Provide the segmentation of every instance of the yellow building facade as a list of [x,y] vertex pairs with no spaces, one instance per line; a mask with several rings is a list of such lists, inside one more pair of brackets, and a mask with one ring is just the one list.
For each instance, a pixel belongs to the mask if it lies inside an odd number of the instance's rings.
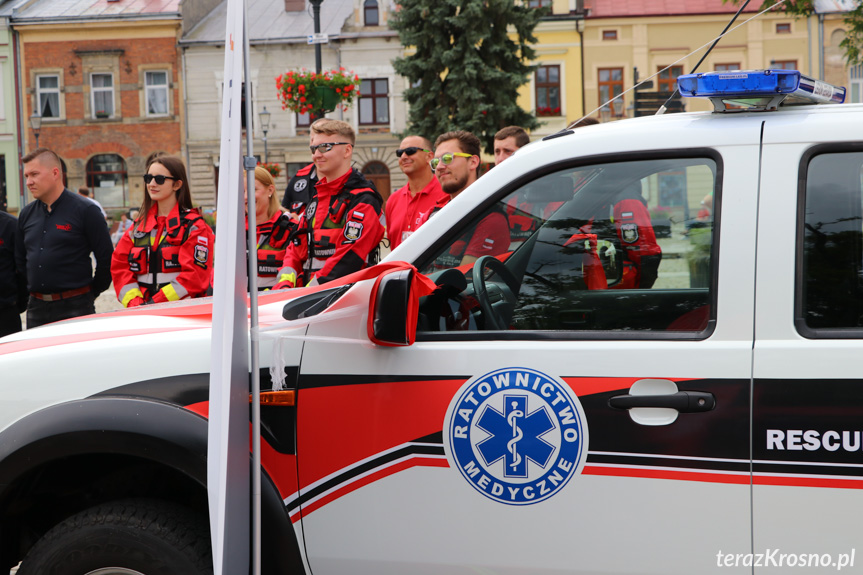
[[[652,77],[653,86],[646,90],[671,92],[676,88],[675,79],[678,75],[690,73],[731,19],[734,13],[667,16],[587,17],[584,21],[584,87],[586,114],[600,118],[602,105],[613,95],[624,93],[623,97],[611,105],[612,120],[632,116],[633,93],[628,91],[634,86],[636,69],[640,82]],[[845,66],[838,44],[845,35],[841,14],[795,19],[781,13],[766,13],[756,17],[757,12],[747,12],[742,14],[697,69],[701,72],[772,68],[796,69],[811,77],[849,87],[852,71]],[[684,100],[685,111],[701,111],[713,109],[709,102],[696,99]]]
[[534,0],[531,5],[550,6],[552,12],[539,23],[534,32],[537,41],[533,46],[537,57],[530,63],[538,67],[528,82],[520,88],[518,102],[521,107],[534,113],[542,125],[531,134],[534,139],[559,131],[582,116],[583,105],[582,82],[582,63],[581,42],[582,16],[579,12],[576,0]]

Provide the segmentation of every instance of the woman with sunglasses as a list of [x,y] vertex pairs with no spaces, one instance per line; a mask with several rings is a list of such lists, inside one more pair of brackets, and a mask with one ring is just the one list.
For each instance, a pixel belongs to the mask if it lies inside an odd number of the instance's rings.
[[152,159],[144,176],[146,191],[141,208],[133,226],[120,240],[113,254],[111,270],[114,285],[119,301],[126,307],[205,296],[211,287],[214,239],[213,233],[193,204],[183,161],[179,157],[163,155]]
[[[257,245],[257,287],[259,291],[273,288],[278,281],[277,274],[282,265],[287,246],[291,238],[291,233],[297,228],[297,222],[291,218],[289,214],[281,208],[276,192],[275,182],[270,172],[261,166],[257,166],[254,171],[255,177],[255,214]],[[249,224],[248,213],[246,220],[247,229]]]

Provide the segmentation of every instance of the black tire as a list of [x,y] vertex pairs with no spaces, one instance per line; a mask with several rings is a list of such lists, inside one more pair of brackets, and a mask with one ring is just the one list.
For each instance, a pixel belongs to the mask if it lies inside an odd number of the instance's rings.
[[74,515],[51,529],[31,549],[20,566],[18,575],[85,575],[92,572],[108,575],[202,575],[213,574],[209,533],[204,519],[176,506],[152,500],[126,500],[103,504]]

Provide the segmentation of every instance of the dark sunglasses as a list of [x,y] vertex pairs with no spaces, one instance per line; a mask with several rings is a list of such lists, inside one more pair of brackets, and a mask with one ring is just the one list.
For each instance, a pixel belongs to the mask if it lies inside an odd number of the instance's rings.
[[395,153],[398,158],[399,158],[404,154],[411,156],[415,154],[416,152],[421,151],[426,152],[430,152],[430,150],[411,146],[413,147],[409,147],[402,149],[397,149]]
[[179,179],[173,177],[162,175],[158,175],[146,174],[142,177],[147,185],[152,181],[155,180],[158,186],[164,184],[166,179],[177,181]]
[[346,142],[337,142],[333,143],[324,143],[310,146],[310,150],[313,155],[316,150],[320,150],[322,153],[326,153],[332,150],[334,146],[341,145],[350,145]]

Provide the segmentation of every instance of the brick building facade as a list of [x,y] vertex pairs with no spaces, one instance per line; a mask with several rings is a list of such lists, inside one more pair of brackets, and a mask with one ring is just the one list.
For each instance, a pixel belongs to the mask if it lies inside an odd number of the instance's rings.
[[[53,3],[42,0],[15,17],[12,24],[19,33],[23,111],[27,119],[36,114],[40,116],[39,145],[55,150],[64,162],[68,187],[73,190],[85,185],[110,214],[140,206],[144,193],[143,176],[147,156],[156,150],[179,155],[183,151],[181,67],[176,44],[182,30],[177,0],[159,3],[158,11],[104,12],[94,14],[93,8],[106,3],[97,1],[83,14],[49,14]],[[35,133],[28,124],[25,139],[25,153],[37,147]]]

